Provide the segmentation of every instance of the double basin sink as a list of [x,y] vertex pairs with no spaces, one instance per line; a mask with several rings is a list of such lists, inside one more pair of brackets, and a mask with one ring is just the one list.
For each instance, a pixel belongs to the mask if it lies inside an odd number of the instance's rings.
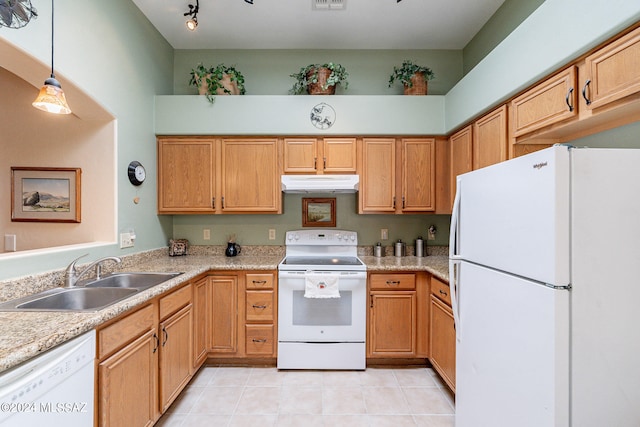
[[122,272],[108,275],[96,280],[90,281],[83,285],[69,288],[57,288],[44,291],[37,294],[5,302],[0,304],[0,311],[98,311],[137,293],[171,279],[181,274],[176,272],[164,273]]

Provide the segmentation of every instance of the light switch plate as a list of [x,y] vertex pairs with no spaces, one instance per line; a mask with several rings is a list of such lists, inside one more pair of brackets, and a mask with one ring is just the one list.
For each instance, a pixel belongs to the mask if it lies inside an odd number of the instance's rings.
[[274,229],[269,229],[269,240],[275,240],[276,238],[276,230]]

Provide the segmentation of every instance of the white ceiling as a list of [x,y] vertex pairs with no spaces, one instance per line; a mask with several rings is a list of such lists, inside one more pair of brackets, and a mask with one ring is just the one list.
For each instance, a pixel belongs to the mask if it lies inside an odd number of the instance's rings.
[[312,10],[312,0],[254,0],[253,6],[242,0],[200,0],[197,29],[193,32],[187,30],[183,13],[188,11],[190,2],[194,6],[197,0],[132,0],[175,49],[419,49],[462,49],[474,36],[501,5],[505,0],[403,0],[398,3],[394,0],[345,0],[345,10]]

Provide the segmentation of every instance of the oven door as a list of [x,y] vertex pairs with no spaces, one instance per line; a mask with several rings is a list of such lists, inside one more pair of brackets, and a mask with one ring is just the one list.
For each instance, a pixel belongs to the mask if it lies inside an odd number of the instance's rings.
[[366,272],[341,271],[338,283],[340,298],[305,298],[305,271],[280,271],[278,285],[279,289],[278,338],[280,342],[364,342],[366,335]]

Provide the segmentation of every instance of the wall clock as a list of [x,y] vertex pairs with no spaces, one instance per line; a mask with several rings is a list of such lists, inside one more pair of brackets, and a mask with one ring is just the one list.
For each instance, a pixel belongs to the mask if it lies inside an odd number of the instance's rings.
[[313,107],[310,113],[310,118],[311,122],[316,128],[324,130],[330,128],[334,123],[336,119],[336,113],[333,107],[328,104],[324,103],[319,103]]
[[136,161],[132,161],[128,166],[128,177],[130,181],[133,185],[137,186],[141,185],[144,181],[146,177],[146,172],[144,166],[140,162]]

